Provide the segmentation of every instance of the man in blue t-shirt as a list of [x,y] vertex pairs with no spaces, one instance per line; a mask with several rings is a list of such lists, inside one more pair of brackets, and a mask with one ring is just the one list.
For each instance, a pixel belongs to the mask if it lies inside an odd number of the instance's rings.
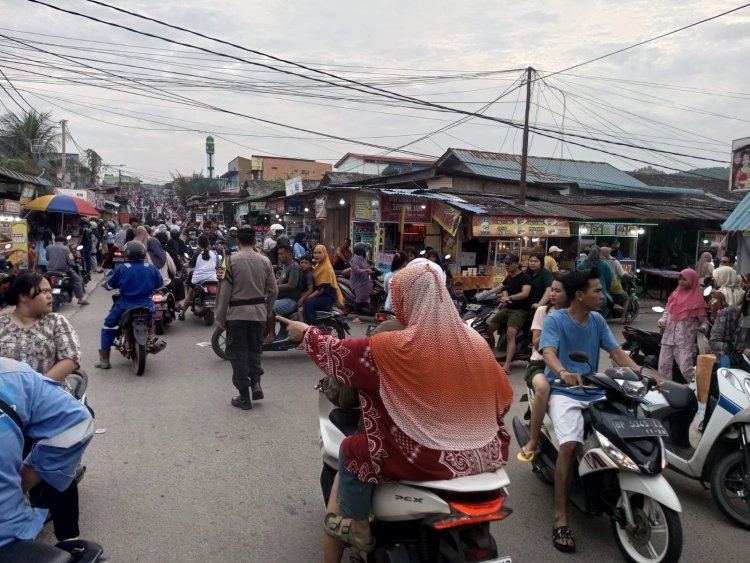
[[[573,475],[576,450],[583,443],[584,427],[582,411],[592,401],[603,398],[604,392],[584,392],[580,374],[598,370],[600,348],[606,350],[618,365],[637,370],[641,369],[616,342],[606,322],[599,313],[603,300],[603,294],[598,269],[594,268],[590,270],[573,271],[561,279],[570,303],[568,309],[559,310],[547,316],[544,323],[539,348],[542,352],[546,366],[545,374],[551,385],[549,412],[559,444],[555,473],[555,512],[553,528],[553,545],[562,551],[574,551],[575,543],[568,524],[567,503]],[[570,352],[585,352],[592,367],[569,359]],[[557,379],[563,380],[564,384],[552,383]]]

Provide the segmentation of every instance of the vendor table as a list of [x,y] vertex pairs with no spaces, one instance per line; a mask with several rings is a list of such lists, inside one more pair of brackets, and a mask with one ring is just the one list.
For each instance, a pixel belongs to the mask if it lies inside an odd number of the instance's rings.
[[453,277],[453,283],[459,281],[463,282],[464,290],[467,291],[478,289],[491,289],[493,286],[494,275],[476,276],[469,276],[454,274]]
[[645,267],[640,269],[644,274],[644,280],[643,284],[644,296],[648,296],[647,287],[647,276],[653,276],[660,279],[660,288],[659,301],[664,299],[663,295],[666,291],[667,297],[671,290],[671,280],[677,281],[680,275],[679,271]]

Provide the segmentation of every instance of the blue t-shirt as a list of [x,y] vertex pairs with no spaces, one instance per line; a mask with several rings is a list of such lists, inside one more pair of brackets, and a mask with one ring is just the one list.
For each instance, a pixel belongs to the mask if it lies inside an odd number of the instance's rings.
[[[36,537],[44,524],[47,511],[29,506],[23,494],[19,470],[22,462],[34,468],[48,484],[61,491],[68,487],[75,475],[76,467],[94,433],[94,424],[89,411],[61,387],[59,383],[35,372],[27,365],[7,358],[0,358],[0,398],[14,409],[21,421],[24,428],[23,432],[9,416],[0,413],[0,508],[0,547],[18,539],[32,539]],[[37,441],[26,459],[22,459],[24,444],[24,434]]]
[[[586,373],[590,371],[589,365],[572,361],[569,357],[570,352],[586,352],[594,371],[598,370],[600,348],[610,352],[619,346],[603,317],[598,312],[590,312],[586,324],[582,326],[572,318],[566,309],[562,309],[547,316],[544,322],[539,347],[541,353],[545,347],[556,348],[558,358],[566,370],[575,373]],[[592,400],[600,398],[605,392],[586,391],[573,387],[569,387],[563,384],[551,384],[559,376],[546,367],[545,375],[550,383],[552,393],[566,395],[581,400]]]

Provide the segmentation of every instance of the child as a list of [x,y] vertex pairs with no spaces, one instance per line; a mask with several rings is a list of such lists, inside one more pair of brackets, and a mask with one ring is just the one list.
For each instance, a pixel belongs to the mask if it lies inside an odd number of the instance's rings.
[[312,269],[313,269],[312,258],[309,254],[305,254],[300,259],[299,264],[302,271],[302,276],[300,282],[300,288],[301,294],[298,303],[298,311],[301,312],[305,301],[314,291],[314,279]]
[[451,297],[459,315],[463,315],[466,311],[468,304],[468,300],[464,293],[464,287],[462,281],[456,281],[452,284],[451,293]]

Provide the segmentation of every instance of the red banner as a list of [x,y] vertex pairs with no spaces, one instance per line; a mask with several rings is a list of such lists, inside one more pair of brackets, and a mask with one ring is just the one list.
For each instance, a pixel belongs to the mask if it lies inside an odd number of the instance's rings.
[[381,215],[381,222],[401,222],[402,209],[406,208],[405,223],[430,223],[432,216],[431,202],[421,202],[411,198],[406,198],[399,196],[395,196],[383,195],[381,202],[382,206]]

